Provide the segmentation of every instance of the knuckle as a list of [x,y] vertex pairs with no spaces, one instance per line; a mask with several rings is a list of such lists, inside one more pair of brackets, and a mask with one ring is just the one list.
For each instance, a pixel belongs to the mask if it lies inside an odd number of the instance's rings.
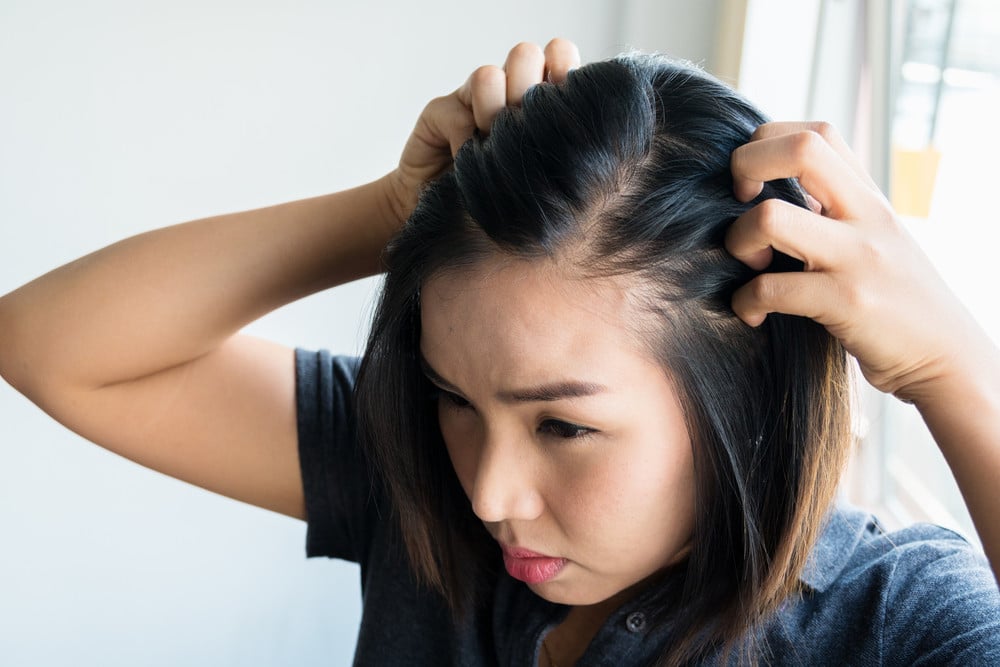
[[573,48],[573,43],[565,38],[555,37],[548,41],[545,47],[545,52],[553,51],[564,52]]
[[770,237],[779,232],[784,220],[785,207],[779,199],[768,199],[758,204],[756,221],[759,232],[768,237]]
[[873,298],[870,290],[860,282],[852,281],[843,286],[841,292],[841,300],[846,305],[849,312],[860,313],[864,313],[869,312],[872,306]]
[[877,308],[877,298],[878,289],[873,289],[871,283],[860,274],[856,274],[852,279],[839,280],[839,290],[840,302],[846,307],[846,311],[862,317]]
[[736,173],[743,173],[746,161],[746,145],[744,144],[734,149],[730,155],[730,166],[732,171]]
[[440,96],[432,98],[425,106],[423,111],[427,112],[432,112],[440,109],[449,104],[448,96]]
[[860,255],[863,265],[867,271],[872,271],[881,272],[888,262],[887,251],[883,244],[876,239],[870,238],[866,238],[860,242]]
[[418,124],[418,128],[423,124],[426,128],[426,123],[432,118],[443,118],[449,116],[456,104],[460,104],[454,96],[441,96],[431,99],[425,106],[420,116]]
[[791,143],[791,152],[794,160],[799,164],[804,164],[810,162],[823,147],[826,142],[824,138],[816,132],[810,129],[797,132],[792,136]]
[[494,65],[483,65],[474,70],[470,78],[473,86],[477,88],[483,87],[487,87],[503,83],[505,79],[504,71],[499,67]]
[[768,136],[772,123],[765,123],[756,127],[752,133],[750,137],[750,141],[755,141]]
[[884,281],[878,277],[889,275],[893,272],[894,257],[892,240],[880,234],[865,234],[855,242],[854,256],[838,281],[841,301],[847,307],[848,311],[861,314],[874,312],[880,308],[880,299],[885,290]]
[[757,277],[746,286],[749,293],[750,301],[755,304],[768,304],[776,297],[776,283],[771,274],[765,273]]
[[810,129],[827,143],[832,143],[840,138],[839,133],[834,125],[827,121],[816,121],[811,124]]
[[544,54],[539,46],[530,42],[519,42],[511,49],[508,55],[508,60],[531,58],[543,58]]

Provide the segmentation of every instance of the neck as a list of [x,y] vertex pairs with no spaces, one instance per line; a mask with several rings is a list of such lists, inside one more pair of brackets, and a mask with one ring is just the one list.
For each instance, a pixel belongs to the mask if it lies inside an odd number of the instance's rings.
[[629,598],[620,594],[594,605],[572,607],[564,620],[547,634],[544,640],[546,650],[542,652],[549,660],[551,667],[568,667],[576,662],[584,653],[590,642],[613,612]]
[[629,600],[656,582],[663,575],[661,571],[601,602],[592,605],[576,606],[572,607],[564,620],[552,629],[544,639],[545,650],[541,652],[548,660],[550,667],[570,667],[583,655],[593,638],[605,623],[608,617]]

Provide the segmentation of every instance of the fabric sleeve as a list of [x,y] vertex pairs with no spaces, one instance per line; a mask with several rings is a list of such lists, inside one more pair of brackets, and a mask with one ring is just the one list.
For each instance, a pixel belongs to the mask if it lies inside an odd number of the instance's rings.
[[892,664],[921,665],[1000,665],[1000,590],[985,557],[958,535],[937,527],[937,538],[903,546],[892,576],[892,582],[887,593],[884,644],[887,655],[893,656]]
[[306,552],[308,557],[326,556],[359,562],[364,558],[369,540],[370,525],[369,514],[372,508],[372,476],[366,460],[358,445],[353,404],[354,386],[360,360],[352,357],[336,357],[325,351],[309,351],[297,349],[295,353],[298,444],[307,518]]

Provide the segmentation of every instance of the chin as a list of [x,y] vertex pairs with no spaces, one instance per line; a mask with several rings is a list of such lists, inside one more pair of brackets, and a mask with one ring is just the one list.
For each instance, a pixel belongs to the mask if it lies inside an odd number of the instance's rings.
[[559,581],[551,581],[538,584],[527,584],[530,590],[548,602],[570,606],[587,606],[601,603],[615,596],[620,591],[596,591],[591,588]]

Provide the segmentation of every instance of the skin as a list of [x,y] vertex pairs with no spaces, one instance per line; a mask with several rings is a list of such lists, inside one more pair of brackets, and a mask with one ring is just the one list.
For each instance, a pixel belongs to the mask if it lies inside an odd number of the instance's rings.
[[192,221],[131,237],[58,268],[0,298],[0,376],[62,424],[100,446],[153,469],[238,500],[304,520],[305,509],[297,448],[293,353],[290,348],[238,333],[243,327],[272,310],[307,295],[379,272],[382,248],[409,216],[425,183],[451,166],[453,155],[475,129],[487,132],[495,114],[506,105],[519,104],[525,90],[544,77],[559,82],[581,61],[575,44],[555,38],[543,50],[530,44],[515,45],[503,66],[480,66],[456,92],[433,99],[422,112],[395,169],[376,181],[345,191],[260,209]]
[[795,177],[812,196],[816,206],[811,212],[774,200],[762,202],[740,217],[727,232],[726,249],[753,268],[765,268],[774,248],[803,260],[806,270],[800,273],[762,274],[734,293],[733,310],[750,325],[757,326],[772,312],[806,316],[824,325],[857,360],[865,377],[873,386],[915,405],[954,474],[996,577],[1000,560],[1000,498],[995,482],[1000,476],[1000,351],[946,285],[839,134],[828,123],[769,123],[757,129],[749,142],[732,153],[735,196],[747,202],[757,195],[767,179]]
[[[528,585],[544,599],[570,605],[594,605],[631,588],[685,556],[693,527],[695,493],[692,449],[676,392],[663,369],[648,354],[626,325],[640,317],[621,279],[579,279],[549,260],[528,262],[499,256],[472,270],[438,275],[422,289],[422,353],[443,393],[439,401],[439,424],[453,464],[474,511],[498,542],[569,560],[554,580]],[[587,385],[585,396],[540,397],[537,388],[570,382]]]
[[[429,377],[442,391],[438,407],[440,427],[455,471],[476,515],[497,542],[568,560],[564,568],[551,580],[528,585],[536,594],[550,601],[574,606],[564,621],[546,636],[546,651],[561,664],[572,664],[580,657],[610,612],[641,590],[664,568],[682,559],[688,551],[694,520],[695,486],[691,444],[673,382],[626,325],[642,319],[630,297],[628,279],[581,279],[569,268],[547,260],[532,262],[497,256],[472,269],[438,275],[422,288],[422,353]],[[569,383],[584,385],[586,395],[538,400],[539,389]]]

